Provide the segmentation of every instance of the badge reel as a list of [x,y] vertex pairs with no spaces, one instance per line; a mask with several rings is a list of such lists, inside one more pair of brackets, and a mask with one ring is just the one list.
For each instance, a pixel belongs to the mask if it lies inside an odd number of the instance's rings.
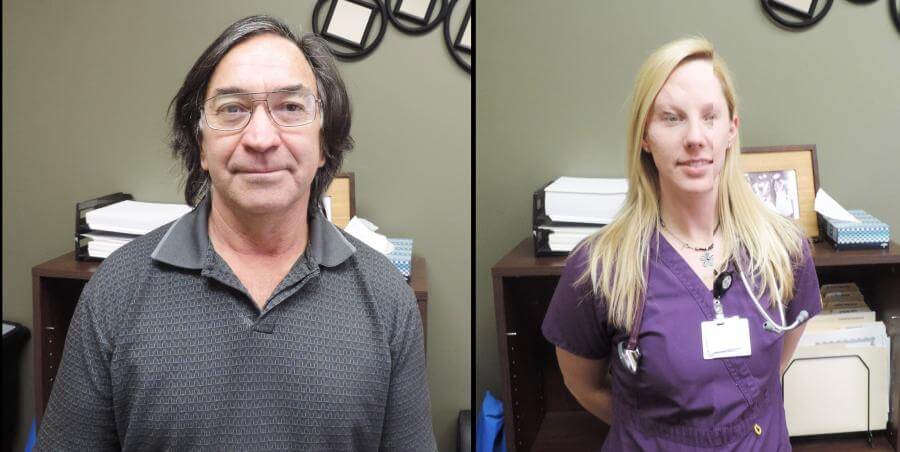
[[715,319],[701,322],[701,328],[703,347],[703,356],[706,360],[743,356],[750,356],[751,350],[748,319],[736,316],[725,317],[721,302],[721,298],[732,285],[733,279],[731,272],[723,272],[715,280],[713,290]]

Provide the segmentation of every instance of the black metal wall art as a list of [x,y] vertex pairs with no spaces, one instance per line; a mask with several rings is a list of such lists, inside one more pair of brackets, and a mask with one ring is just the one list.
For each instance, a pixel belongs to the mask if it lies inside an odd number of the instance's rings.
[[451,41],[451,30],[450,25],[455,6],[458,4],[458,0],[451,0],[448,11],[447,18],[444,22],[444,41],[448,50],[456,63],[467,72],[471,73],[471,66],[472,50],[470,42],[472,30],[474,29],[474,16],[471,10],[472,5],[471,3],[467,6],[465,15],[458,28],[456,41]]
[[[471,72],[472,36],[474,27],[472,6],[473,0],[466,1],[465,14],[453,14],[459,0],[317,0],[313,10],[312,25],[313,32],[326,40],[331,51],[337,58],[347,61],[359,60],[371,54],[384,38],[388,22],[405,34],[424,35],[443,23],[444,41],[454,61],[467,72]],[[456,39],[451,41],[451,27]]]
[[[768,17],[781,27],[791,30],[801,30],[809,28],[821,21],[831,8],[834,0],[761,0],[761,6]],[[900,0],[887,0],[890,18],[900,33],[900,17],[898,13]],[[852,3],[863,5],[875,3],[879,0],[846,0]]]

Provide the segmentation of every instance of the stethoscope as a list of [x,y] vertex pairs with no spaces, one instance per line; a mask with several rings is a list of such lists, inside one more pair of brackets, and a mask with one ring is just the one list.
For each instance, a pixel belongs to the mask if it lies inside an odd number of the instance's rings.
[[[757,309],[764,318],[763,328],[774,333],[782,333],[796,328],[810,316],[806,310],[802,310],[791,325],[785,325],[785,308],[781,301],[780,295],[776,292],[776,300],[781,320],[780,324],[775,322],[761,305],[751,289],[743,271],[737,271],[747,292],[753,301]],[[632,374],[637,374],[638,365],[641,355],[638,345],[638,335],[643,315],[644,302],[641,302],[635,310],[631,332],[626,346],[624,341],[618,343],[618,355],[623,366]],[[721,299],[731,286],[733,282],[732,271],[724,271],[718,275],[714,282],[713,290],[714,306],[718,317],[722,314]]]

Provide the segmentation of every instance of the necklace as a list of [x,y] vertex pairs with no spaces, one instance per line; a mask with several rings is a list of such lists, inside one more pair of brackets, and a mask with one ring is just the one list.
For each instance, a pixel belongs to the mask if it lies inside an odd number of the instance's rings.
[[[660,216],[660,223],[663,228],[679,242],[681,243],[683,249],[690,249],[697,252],[701,252],[700,261],[704,268],[709,268],[714,267],[714,257],[711,251],[715,245],[712,243],[706,247],[696,247],[689,244],[681,239],[670,230],[665,224]],[[714,236],[719,228],[720,224],[717,224],[713,234]]]

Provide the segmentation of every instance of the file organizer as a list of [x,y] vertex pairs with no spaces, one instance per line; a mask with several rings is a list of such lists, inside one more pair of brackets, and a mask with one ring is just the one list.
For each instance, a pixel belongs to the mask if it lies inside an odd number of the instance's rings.
[[816,346],[812,347],[799,347],[782,378],[785,414],[789,436],[800,436],[858,432],[866,432],[868,442],[872,444],[872,430],[886,430],[888,419],[889,378],[889,347]]

